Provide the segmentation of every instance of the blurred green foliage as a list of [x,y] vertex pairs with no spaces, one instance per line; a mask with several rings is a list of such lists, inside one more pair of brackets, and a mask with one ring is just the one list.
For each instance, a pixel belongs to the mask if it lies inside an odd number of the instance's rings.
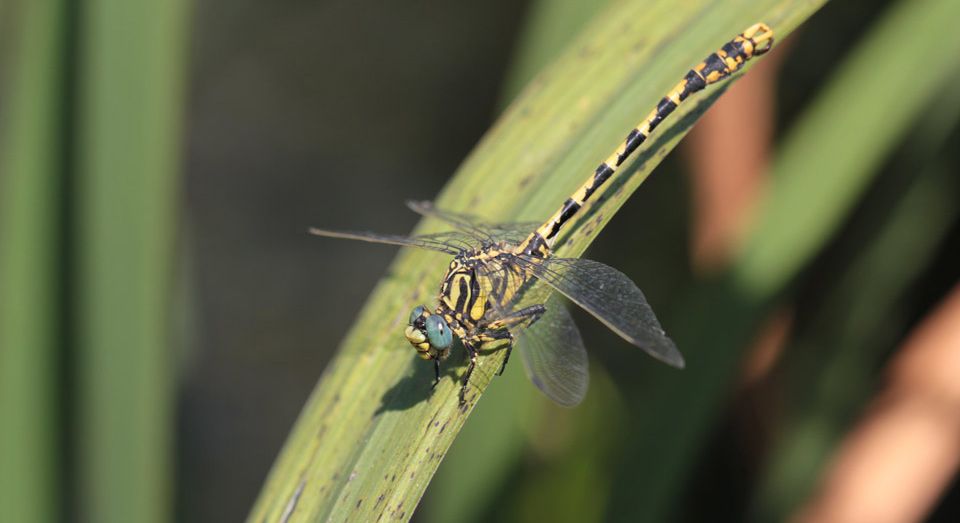
[[62,509],[63,497],[57,490],[57,473],[63,457],[57,441],[64,424],[58,417],[57,361],[60,337],[65,334],[59,312],[64,295],[58,271],[63,239],[59,206],[63,189],[64,143],[59,127],[64,109],[66,6],[53,2],[38,2],[23,6],[19,30],[6,36],[6,43],[14,44],[3,58],[5,87],[0,102],[0,222],[0,417],[3,427],[0,431],[0,518],[21,521],[48,521],[54,519]]
[[119,0],[95,0],[78,5],[72,2],[16,2],[7,12],[18,16],[8,64],[4,124],[2,198],[3,257],[0,261],[3,391],[0,415],[5,421],[0,451],[3,455],[0,518],[11,521],[43,521],[61,518],[91,521],[165,521],[172,515],[171,483],[173,375],[170,349],[169,296],[177,219],[176,203],[187,33],[187,2],[136,3]]

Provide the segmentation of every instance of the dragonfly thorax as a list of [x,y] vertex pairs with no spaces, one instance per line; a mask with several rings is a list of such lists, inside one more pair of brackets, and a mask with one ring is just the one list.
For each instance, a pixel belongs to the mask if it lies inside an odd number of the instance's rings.
[[462,252],[452,260],[441,283],[438,299],[440,305],[437,312],[447,318],[456,333],[459,327],[469,331],[487,317],[493,303],[505,305],[509,302],[513,294],[529,278],[529,274],[518,264],[514,246],[506,243],[499,243],[480,249]]

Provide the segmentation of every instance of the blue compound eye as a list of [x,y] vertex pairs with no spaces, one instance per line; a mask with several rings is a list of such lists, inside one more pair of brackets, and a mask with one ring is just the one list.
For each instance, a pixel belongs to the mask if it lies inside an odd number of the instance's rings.
[[425,307],[421,305],[414,308],[411,313],[408,323],[409,325],[413,325],[416,320],[424,313]]
[[425,322],[425,329],[428,340],[433,347],[439,349],[446,349],[450,347],[452,343],[452,333],[446,322],[442,317],[435,315],[427,318]]

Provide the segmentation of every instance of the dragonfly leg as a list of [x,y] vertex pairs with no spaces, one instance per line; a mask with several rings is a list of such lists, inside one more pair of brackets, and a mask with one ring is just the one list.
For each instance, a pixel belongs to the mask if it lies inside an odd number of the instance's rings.
[[435,375],[435,380],[431,388],[433,389],[439,384],[440,380],[440,363],[439,359],[434,359]]
[[545,306],[541,304],[536,304],[513,312],[486,325],[485,330],[479,338],[484,342],[508,339],[504,360],[499,370],[498,375],[502,375],[510,358],[514,343],[514,337],[509,329],[514,328],[529,328],[543,315],[546,310]]
[[511,355],[514,343],[513,342],[513,337],[511,333],[510,338],[510,342],[506,348],[505,356],[497,375],[502,376],[504,372]]
[[505,348],[506,352],[503,363],[502,363],[497,375],[502,375],[504,371],[511,354],[514,342],[514,338],[511,332],[507,329],[502,327],[497,330],[487,330],[480,333],[475,338],[481,343],[486,343],[507,340],[506,346]]
[[466,402],[465,397],[466,391],[469,385],[469,380],[477,364],[477,350],[473,347],[472,343],[463,343],[468,353],[470,360],[465,374],[463,378],[461,390],[459,396],[460,404],[462,405]]

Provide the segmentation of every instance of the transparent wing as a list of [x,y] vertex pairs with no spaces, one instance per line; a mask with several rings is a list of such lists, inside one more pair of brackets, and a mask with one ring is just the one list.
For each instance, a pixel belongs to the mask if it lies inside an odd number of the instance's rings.
[[521,266],[511,266],[513,257],[501,261],[493,260],[489,263],[477,268],[479,280],[490,306],[486,320],[491,321],[532,305],[543,305],[546,311],[531,326],[510,328],[517,349],[521,355],[525,372],[532,383],[554,402],[569,407],[579,404],[585,396],[589,381],[587,355],[579,332],[561,299],[555,296],[552,289],[546,285],[535,285],[535,279],[526,279]]
[[541,223],[535,222],[499,223],[489,223],[473,215],[453,212],[437,208],[431,201],[406,201],[407,205],[411,210],[423,216],[435,217],[472,236],[479,241],[486,242],[506,241],[512,243],[518,243],[538,227]]
[[478,245],[472,236],[455,231],[416,236],[388,235],[368,232],[338,231],[315,228],[310,228],[308,233],[319,236],[355,240],[375,243],[405,246],[412,246],[442,252],[453,255],[458,254],[461,250],[473,248]]
[[551,258],[544,260],[518,256],[518,260],[538,278],[564,295],[573,302],[591,314],[620,336],[642,349],[655,358],[675,367],[682,368],[684,364],[683,357],[672,340],[665,333],[640,289],[623,273],[599,262],[583,259]]
[[506,316],[515,310],[531,305],[544,303],[553,291],[548,285],[531,286],[536,281],[518,260],[513,255],[502,258],[492,258],[476,269],[481,289],[489,303],[488,320]]
[[542,317],[531,326],[515,334],[516,342],[527,375],[531,382],[553,401],[563,406],[572,407],[580,403],[586,395],[589,383],[588,363],[587,354],[580,334],[561,299],[553,297],[545,304],[546,310]]

